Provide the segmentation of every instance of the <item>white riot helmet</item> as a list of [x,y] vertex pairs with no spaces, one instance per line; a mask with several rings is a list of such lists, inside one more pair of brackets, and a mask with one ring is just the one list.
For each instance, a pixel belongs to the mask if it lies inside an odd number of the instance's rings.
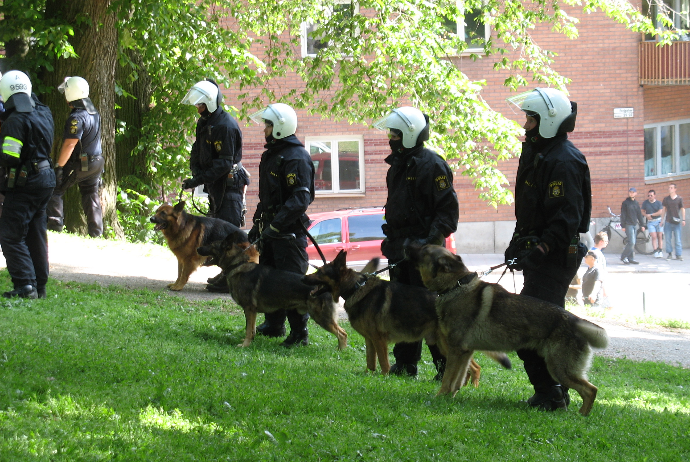
[[[560,130],[562,123],[565,132],[574,130],[574,117],[576,114],[576,107],[575,103],[571,103],[565,94],[558,90],[550,88],[535,88],[537,89],[508,98],[508,102],[513,104],[522,111],[528,114],[539,114],[539,133],[542,138],[553,138]],[[570,118],[572,123],[563,124],[564,121]]]
[[71,102],[89,97],[89,85],[87,81],[81,77],[75,76],[70,77],[66,77],[63,83],[58,86],[58,90],[65,95],[66,101]]
[[182,104],[196,105],[201,103],[205,104],[209,112],[213,113],[217,110],[220,104],[220,91],[218,86],[214,83],[208,80],[204,80],[197,83],[191,88],[183,99]]
[[385,117],[379,120],[372,125],[379,130],[393,129],[402,132],[402,143],[405,148],[411,148],[415,146],[420,142],[428,140],[429,136],[429,126],[428,117],[424,115],[421,111],[413,107],[402,107],[395,109]]
[[295,134],[297,126],[297,115],[293,108],[288,105],[281,103],[269,104],[266,108],[265,108],[251,115],[250,118],[255,122],[261,124],[268,120],[273,124],[272,136],[276,139],[282,139],[288,136]]
[[0,95],[4,102],[8,102],[10,97],[18,93],[23,93],[31,97],[32,85],[28,76],[24,72],[13,70],[4,74],[0,80]]

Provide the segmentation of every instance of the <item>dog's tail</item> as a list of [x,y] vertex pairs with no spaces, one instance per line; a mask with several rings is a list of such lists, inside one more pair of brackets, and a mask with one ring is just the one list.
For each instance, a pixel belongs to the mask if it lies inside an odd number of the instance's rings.
[[482,351],[484,354],[498,363],[502,366],[507,369],[512,369],[512,364],[506,353],[502,352],[490,351]]
[[586,320],[577,320],[576,329],[584,336],[587,341],[592,347],[600,349],[606,348],[608,344],[608,336],[605,329],[597,325]]

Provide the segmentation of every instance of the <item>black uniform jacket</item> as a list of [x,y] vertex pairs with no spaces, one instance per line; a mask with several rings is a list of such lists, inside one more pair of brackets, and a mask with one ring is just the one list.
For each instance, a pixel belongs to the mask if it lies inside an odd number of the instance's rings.
[[[389,253],[399,251],[405,238],[425,238],[435,235],[446,237],[456,231],[459,215],[459,206],[457,196],[453,187],[453,174],[446,161],[435,152],[420,145],[401,154],[391,154],[384,161],[390,165],[386,179],[388,194],[385,210],[386,224],[382,226],[390,242],[399,241],[400,245],[393,245],[398,250],[388,249]],[[383,254],[390,258],[397,258],[398,255],[386,255],[386,249]]]
[[236,121],[220,107],[216,111],[206,116],[201,116],[197,122],[196,133],[196,140],[192,147],[190,159],[190,167],[193,177],[201,178],[207,192],[219,202],[227,189],[239,190],[243,185],[234,184],[230,182],[226,187],[228,176],[233,166],[242,160],[242,134]]
[[591,187],[589,170],[585,157],[567,138],[567,134],[558,134],[553,139],[540,139],[538,143],[524,142],[519,164],[515,189],[516,232],[521,236],[537,236],[548,245],[551,255],[563,257],[566,253],[572,239],[580,233],[588,231],[591,211]]
[[254,222],[262,221],[265,226],[271,225],[282,233],[304,234],[299,225],[300,221],[306,225],[308,221],[306,210],[313,200],[315,195],[314,180],[314,166],[310,156],[302,144],[294,134],[285,138],[273,141],[264,146],[268,149],[262,154],[259,170],[259,202],[254,217]]
[[63,134],[63,139],[75,139],[80,140],[75,147],[70,160],[78,160],[82,151],[91,156],[98,156],[102,155],[101,140],[101,119],[99,113],[90,114],[85,108],[75,107],[71,111],[65,123]]
[[[46,168],[36,169],[39,163],[44,164],[50,161],[51,152],[54,135],[54,122],[49,108],[32,95],[35,106],[32,112],[19,112],[10,104],[6,105],[6,112],[2,114],[3,121],[0,130],[0,144],[2,148],[0,155],[0,164],[7,172],[11,167],[20,170],[22,166],[26,166],[28,170],[28,175],[24,186],[15,186],[14,190],[45,188],[55,187],[55,176],[52,168]],[[0,182],[0,190],[6,191],[7,187],[4,177]],[[15,156],[19,150],[19,157]]]
[[630,226],[644,225],[643,217],[641,211],[640,205],[637,201],[632,199],[629,197],[622,202],[621,209],[621,214],[620,218],[621,226],[625,227]]

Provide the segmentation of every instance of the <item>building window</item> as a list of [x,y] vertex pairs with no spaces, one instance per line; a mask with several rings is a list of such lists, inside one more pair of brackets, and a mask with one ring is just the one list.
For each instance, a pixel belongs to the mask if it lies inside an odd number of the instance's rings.
[[644,131],[645,161],[645,178],[652,178],[666,177],[690,173],[690,119],[674,122],[668,122],[646,125]]
[[[321,40],[322,35],[319,31],[320,23],[302,23],[302,24],[302,38],[301,42],[302,52],[302,57],[316,56],[319,51],[333,44]],[[326,16],[330,17],[336,14],[341,14],[346,17],[350,18],[357,14],[359,9],[358,4],[349,0],[335,0],[332,4],[325,8],[325,12]],[[349,32],[343,28],[341,35]]]
[[[687,31],[690,27],[690,0],[658,0],[650,2],[646,0],[642,2],[643,12],[646,16],[650,17],[655,27],[667,30],[672,26],[662,23],[658,20],[659,13],[671,21],[673,29]],[[650,34],[646,34],[645,40],[650,41],[655,41],[656,37]],[[684,41],[690,40],[690,35],[686,34],[681,34],[680,39]]]
[[483,45],[490,35],[490,28],[483,20],[483,12],[480,10],[464,10],[463,2],[458,2],[457,8],[461,15],[457,18],[447,17],[443,18],[443,27],[448,33],[456,35],[462,38],[467,43],[467,47],[465,51],[477,51],[483,49]]
[[317,194],[352,193],[364,193],[364,169],[363,136],[339,136],[337,137],[306,137],[306,147],[312,158],[315,171],[315,187]]

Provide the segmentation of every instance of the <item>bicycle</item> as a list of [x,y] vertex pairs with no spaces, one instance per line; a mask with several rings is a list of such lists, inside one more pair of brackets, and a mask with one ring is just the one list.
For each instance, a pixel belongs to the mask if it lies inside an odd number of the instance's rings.
[[[610,215],[610,222],[601,230],[606,232],[610,242],[613,231],[622,238],[624,247],[628,242],[628,237],[617,230],[622,229],[620,222],[620,216],[612,212],[611,208],[607,206],[608,211]],[[635,248],[636,254],[651,255],[654,251],[647,251],[647,244],[651,239],[647,233],[640,228],[637,229]]]

